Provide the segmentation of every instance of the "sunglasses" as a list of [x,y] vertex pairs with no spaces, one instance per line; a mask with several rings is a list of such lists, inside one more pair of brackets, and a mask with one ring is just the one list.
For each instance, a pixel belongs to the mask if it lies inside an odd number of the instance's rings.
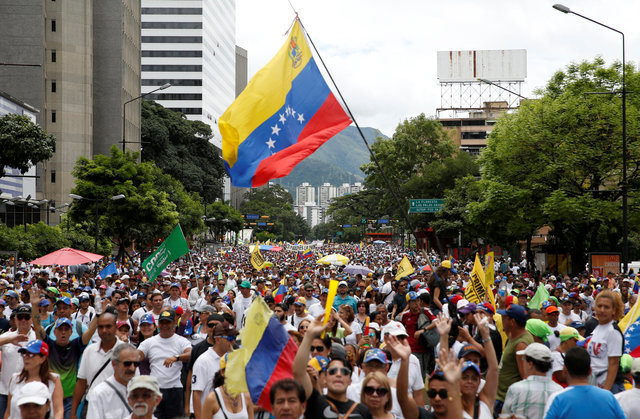
[[40,353],[22,352],[21,354],[23,358],[32,358],[38,355],[42,355]]
[[141,364],[140,363],[139,361],[118,361],[121,363],[127,368],[132,366],[133,364],[136,368],[137,367]]
[[433,399],[434,398],[438,395],[441,399],[445,399],[448,398],[448,391],[445,389],[436,390],[434,389],[429,389],[427,392],[428,397]]
[[332,376],[337,374],[339,371],[341,375],[346,376],[350,376],[352,372],[348,369],[344,367],[332,367],[327,370],[327,373]]
[[18,315],[15,317],[19,320],[30,320],[31,318],[31,316],[29,315]]
[[234,336],[216,336],[221,338],[225,338],[229,341],[232,342],[236,340],[236,337]]
[[311,346],[310,349],[311,352],[315,351],[319,352],[323,352],[326,348],[323,346]]
[[388,394],[389,390],[383,387],[373,388],[375,387],[365,386],[363,389],[364,393],[369,396],[373,395],[375,393],[379,396],[383,397],[384,396]]
[[224,283],[218,283],[218,286],[223,286],[227,284]]

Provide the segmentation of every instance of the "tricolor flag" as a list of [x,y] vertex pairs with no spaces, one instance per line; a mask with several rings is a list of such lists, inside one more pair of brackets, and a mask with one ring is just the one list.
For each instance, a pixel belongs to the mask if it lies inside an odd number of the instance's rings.
[[244,90],[219,119],[219,126],[222,136],[222,151],[225,166],[234,187],[258,187],[272,179],[287,176],[294,167],[332,137],[350,125],[351,121],[325,82],[316,64],[297,18],[284,46],[272,60],[255,75]]
[[255,404],[271,412],[271,406],[269,398],[269,391],[274,382],[284,378],[293,378],[292,369],[297,347],[284,327],[277,319],[261,297],[256,297],[247,311],[246,316],[245,328],[240,334],[242,348],[232,352],[228,355],[228,361],[225,372],[225,380],[229,393],[236,394],[248,391],[254,404]]
[[311,257],[313,257],[313,252],[309,249],[302,253],[302,258],[305,259]]

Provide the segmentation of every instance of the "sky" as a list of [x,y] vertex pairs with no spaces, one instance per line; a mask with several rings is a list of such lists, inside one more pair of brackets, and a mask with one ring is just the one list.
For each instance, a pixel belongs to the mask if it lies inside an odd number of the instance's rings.
[[[436,60],[438,51],[527,49],[527,76],[520,92],[526,97],[535,97],[533,91],[544,86],[551,76],[571,63],[602,56],[608,63],[622,59],[622,35],[571,14],[564,14],[551,7],[558,1],[534,0],[451,0],[447,1],[417,0],[290,0],[338,86],[359,125],[377,128],[390,137],[399,123],[422,113],[433,117],[441,102]],[[285,33],[296,16],[288,0],[236,0],[236,44],[248,50],[249,78],[273,57],[286,40]],[[561,0],[571,10],[624,32],[626,45],[626,61],[637,66],[640,59],[640,1],[632,0]]]

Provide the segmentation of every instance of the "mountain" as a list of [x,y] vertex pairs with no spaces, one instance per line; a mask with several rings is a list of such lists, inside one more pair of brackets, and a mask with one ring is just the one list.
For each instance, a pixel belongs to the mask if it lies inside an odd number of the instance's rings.
[[[344,183],[363,182],[364,174],[359,167],[370,160],[370,155],[360,135],[354,126],[349,126],[326,142],[314,153],[295,167],[290,174],[285,177],[273,180],[273,182],[281,185],[289,191],[295,198],[296,187],[305,182],[317,187],[327,182],[335,186],[339,186]],[[374,143],[379,136],[385,137],[380,131],[374,128],[361,128],[370,145]]]

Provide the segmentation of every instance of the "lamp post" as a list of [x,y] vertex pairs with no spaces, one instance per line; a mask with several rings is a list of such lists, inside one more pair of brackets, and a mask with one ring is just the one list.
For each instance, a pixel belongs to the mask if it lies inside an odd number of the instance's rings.
[[76,194],[71,194],[68,196],[73,199],[80,200],[84,200],[90,202],[95,202],[95,228],[94,249],[94,253],[97,253],[98,242],[99,230],[99,221],[98,206],[99,202],[110,200],[114,201],[117,200],[124,199],[125,195],[121,194],[117,195],[107,198],[86,198]]
[[622,161],[622,200],[623,222],[623,249],[622,253],[623,271],[626,275],[628,268],[628,196],[627,173],[627,148],[626,125],[626,71],[625,36],[623,32],[597,21],[573,11],[569,8],[561,4],[553,4],[553,8],[565,14],[573,14],[584,19],[615,32],[622,36],[622,128],[622,144],[623,148]]
[[145,97],[148,95],[153,93],[157,91],[166,89],[172,85],[170,83],[166,83],[161,86],[149,92],[148,92],[124,102],[123,106],[122,121],[122,148],[123,154],[125,151],[125,146],[126,142],[125,135],[125,125],[126,105],[132,102]]

